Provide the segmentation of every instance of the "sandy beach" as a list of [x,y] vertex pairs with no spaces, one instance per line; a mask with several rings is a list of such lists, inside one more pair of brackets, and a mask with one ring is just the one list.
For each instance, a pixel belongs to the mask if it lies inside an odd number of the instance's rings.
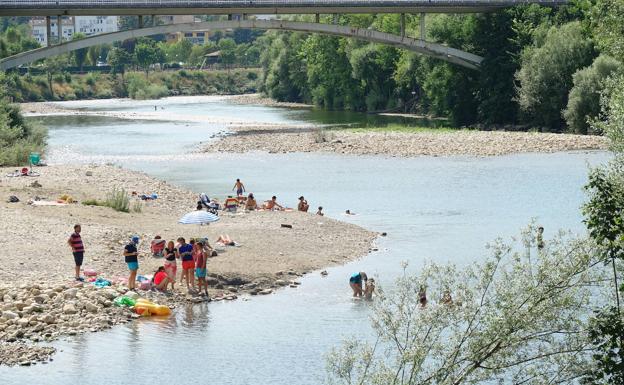
[[206,143],[202,147],[203,152],[223,152],[242,153],[256,151],[273,153],[308,152],[323,152],[353,155],[378,155],[398,157],[471,155],[472,156],[497,156],[516,153],[551,152],[586,150],[604,150],[608,148],[608,142],[606,138],[599,136],[543,133],[465,130],[436,132],[430,131],[410,133],[396,132],[373,132],[334,129],[330,130],[322,129],[238,126],[231,128],[232,134],[222,135],[219,141]]
[[[99,330],[130,320],[133,315],[127,310],[111,306],[111,299],[127,290],[121,283],[105,291],[97,290],[90,284],[76,283],[73,278],[73,258],[66,242],[75,223],[80,223],[86,251],[83,267],[95,270],[103,277],[114,282],[122,282],[128,272],[122,254],[123,248],[132,234],[140,235],[139,274],[152,274],[164,261],[149,254],[149,241],[157,234],[168,240],[184,237],[206,237],[213,243],[220,234],[229,234],[241,247],[227,247],[208,261],[210,293],[213,300],[232,300],[242,295],[269,294],[283,286],[298,287],[297,278],[308,272],[355,259],[369,253],[376,234],[356,226],[308,213],[290,212],[243,212],[221,215],[221,220],[208,226],[177,224],[178,220],[184,213],[195,210],[197,194],[139,173],[112,166],[98,165],[73,166],[60,165],[35,168],[40,177],[5,177],[12,169],[0,169],[0,183],[2,220],[0,224],[0,307],[0,365],[39,361],[37,347],[17,358],[15,351],[23,352],[23,346],[14,344],[24,340],[32,341],[51,340],[66,335]],[[80,202],[86,199],[102,199],[114,187],[141,194],[158,194],[157,200],[141,201],[141,213],[121,213],[107,207],[87,206],[77,203],[65,205],[39,205],[39,202],[54,202],[65,193]],[[156,302],[173,305],[202,300],[186,294],[186,288],[171,296],[147,293]],[[12,194],[21,200],[16,203],[6,202]],[[41,199],[33,205],[28,200]],[[293,228],[283,228],[281,224],[288,224]],[[43,294],[47,297],[35,299]]]

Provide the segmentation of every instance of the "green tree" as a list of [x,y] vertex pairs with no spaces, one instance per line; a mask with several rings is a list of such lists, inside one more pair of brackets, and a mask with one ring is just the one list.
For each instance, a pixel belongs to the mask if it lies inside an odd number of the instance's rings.
[[178,41],[173,43],[160,43],[161,48],[165,54],[167,62],[172,63],[184,63],[188,62],[191,52],[193,48],[193,44],[187,39],[183,38]]
[[[75,64],[79,67],[80,72],[82,72],[84,64],[87,58],[88,48],[82,48],[72,52],[73,59]],[[87,36],[85,34],[78,32],[74,34],[73,33],[72,40],[78,40],[83,39]]]
[[53,87],[53,79],[54,75],[61,73],[68,65],[68,59],[65,55],[60,55],[45,59],[42,66],[44,71],[46,72],[47,81],[51,99],[55,98]]
[[120,74],[122,78],[122,82],[125,82],[124,77],[127,66],[132,64],[132,55],[122,48],[114,47],[109,52],[107,57],[107,61],[111,67],[111,72],[114,74]]
[[[500,240],[490,246],[491,254],[484,262],[461,269],[451,266],[428,264],[417,274],[404,273],[387,293],[382,286],[372,305],[373,338],[364,340],[351,338],[328,356],[327,362],[331,383],[338,384],[454,385],[491,383],[536,385],[572,383],[584,374],[590,364],[590,357],[585,353],[590,341],[586,334],[588,311],[585,305],[601,297],[595,285],[606,273],[602,264],[595,265],[592,243],[586,240],[561,237],[550,240],[547,247],[537,253],[535,226],[529,226],[522,234],[520,244],[505,244]],[[428,301],[423,307],[419,293],[424,290]]]
[[582,26],[577,21],[558,27],[553,27],[549,29],[541,45],[537,44],[526,49],[522,55],[522,64],[520,69],[516,74],[516,78],[519,84],[518,93],[518,99],[520,107],[523,112],[533,124],[555,130],[561,130],[563,124],[561,112],[566,106],[569,92],[573,85],[573,74],[578,70],[590,64],[593,58],[594,52],[592,42],[584,36]]
[[219,56],[221,64],[225,67],[228,68],[235,62],[236,58],[236,44],[234,40],[230,38],[222,38],[218,43],[219,52],[220,52]]
[[621,64],[616,60],[605,55],[601,55],[595,59],[591,66],[577,71],[573,76],[573,81],[574,85],[569,94],[567,107],[563,112],[564,117],[570,130],[576,133],[585,134],[588,132],[589,120],[596,118],[600,112],[600,98],[605,86],[605,82],[608,77],[620,70]]
[[164,54],[162,50],[156,43],[154,40],[145,38],[141,38],[143,39],[139,39],[135,47],[134,52],[136,62],[145,72],[149,78],[149,70],[152,65],[163,62],[165,58]]

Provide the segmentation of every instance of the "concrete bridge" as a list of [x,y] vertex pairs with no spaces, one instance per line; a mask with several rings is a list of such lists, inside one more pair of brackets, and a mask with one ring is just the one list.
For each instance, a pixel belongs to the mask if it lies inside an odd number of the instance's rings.
[[[478,71],[482,58],[473,54],[425,40],[425,13],[489,12],[516,5],[532,3],[554,7],[566,4],[569,0],[0,0],[0,16],[47,16],[47,37],[51,36],[49,18],[70,15],[136,15],[139,19],[139,29],[99,35],[51,46],[48,38],[48,47],[37,49],[12,56],[0,60],[0,70],[5,70],[50,57],[97,45],[157,34],[242,28],[296,31],[354,38],[389,45],[423,54]],[[335,16],[333,24],[320,23],[319,14],[332,14],[336,16],[342,13],[400,13],[401,34],[397,35],[367,29],[337,25]],[[229,20],[208,22],[162,25],[143,28],[143,15],[169,15],[173,14],[229,14]],[[246,19],[248,14],[316,14],[316,23],[276,20],[258,20]],[[420,38],[416,39],[405,36],[405,13],[420,13]],[[58,36],[62,36],[61,23],[57,23]],[[240,15],[237,20],[233,20],[232,14]]]
[[297,31],[355,38],[371,42],[386,44],[427,55],[472,69],[478,69],[483,58],[476,55],[421,39],[417,39],[361,28],[357,28],[333,24],[313,23],[278,20],[242,20],[235,20],[162,25],[99,35],[25,52],[0,60],[0,70],[5,70],[46,58],[70,52],[82,48],[140,37],[182,31],[200,31],[241,28]]
[[232,14],[319,14],[350,13],[440,13],[489,12],[517,5],[534,3],[554,7],[566,4],[569,0],[0,0],[0,16],[47,16],[70,15],[181,15]]

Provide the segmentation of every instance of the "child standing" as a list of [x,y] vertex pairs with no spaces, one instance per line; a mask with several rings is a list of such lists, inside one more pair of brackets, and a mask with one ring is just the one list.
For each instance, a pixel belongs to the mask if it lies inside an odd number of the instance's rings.
[[202,285],[204,289],[204,295],[208,296],[207,287],[206,277],[207,271],[206,264],[207,266],[207,254],[204,248],[204,242],[201,241],[196,243],[195,264],[195,273],[197,278],[198,284],[198,289],[201,294],[202,290]]
[[193,273],[193,269],[195,266],[193,258],[193,245],[187,244],[184,238],[180,237],[178,240],[179,245],[178,250],[179,256],[182,262],[182,270],[181,281],[186,283],[187,291],[191,292],[191,289],[194,285]]
[[76,281],[85,281],[80,275],[80,270],[83,262],[84,252],[84,246],[80,235],[81,229],[80,224],[75,224],[74,229],[74,233],[71,234],[67,242],[70,246],[72,250],[73,255],[75,264],[75,277]]
[[130,243],[125,246],[123,254],[129,270],[130,274],[128,280],[128,287],[131,291],[135,289],[135,285],[137,273],[139,267],[138,260],[138,251],[137,247],[139,242],[139,237],[134,235],[131,239]]

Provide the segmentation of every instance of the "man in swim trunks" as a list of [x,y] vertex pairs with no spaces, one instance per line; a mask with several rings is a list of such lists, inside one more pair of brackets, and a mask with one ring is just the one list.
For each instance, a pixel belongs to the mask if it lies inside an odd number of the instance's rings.
[[134,235],[131,239],[130,243],[125,246],[123,254],[125,258],[130,274],[128,280],[128,287],[131,291],[135,289],[135,285],[138,268],[139,267],[138,260],[138,251],[137,246],[139,242],[139,237]]
[[264,206],[263,207],[264,209],[273,210],[277,209],[281,210],[284,210],[284,207],[278,204],[276,200],[277,199],[276,196],[272,196],[271,200],[265,202]]
[[71,234],[67,242],[71,247],[75,263],[75,277],[76,281],[85,281],[80,275],[80,270],[83,262],[84,252],[84,246],[80,234],[81,230],[81,226],[77,223],[74,227],[74,233]]
[[366,281],[368,280],[367,276],[365,272],[357,272],[359,273],[354,273],[350,278],[349,282],[351,287],[353,291],[353,297],[362,297],[363,293],[362,286],[362,281]]
[[245,188],[243,184],[240,180],[241,179],[236,179],[236,182],[232,190],[236,190],[237,197],[238,196],[242,196],[245,190]]

